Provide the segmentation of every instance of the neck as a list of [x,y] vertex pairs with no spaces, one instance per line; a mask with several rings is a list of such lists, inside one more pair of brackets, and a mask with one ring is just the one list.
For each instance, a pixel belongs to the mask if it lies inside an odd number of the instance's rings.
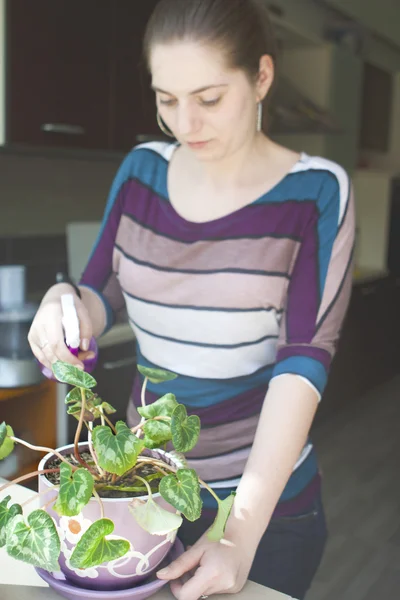
[[272,144],[272,142],[262,134],[257,133],[250,138],[237,149],[218,160],[207,162],[202,162],[196,161],[196,166],[201,172],[201,179],[216,189],[224,189],[237,186],[246,181],[253,170],[257,165],[259,156],[264,156]]

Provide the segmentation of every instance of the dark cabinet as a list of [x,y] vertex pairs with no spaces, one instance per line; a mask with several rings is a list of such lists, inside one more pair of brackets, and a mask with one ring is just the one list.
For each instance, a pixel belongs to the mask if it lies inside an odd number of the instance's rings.
[[138,140],[138,136],[161,135],[157,125],[154,93],[151,89],[151,81],[146,67],[142,49],[143,37],[146,25],[155,7],[159,0],[134,1],[130,0],[119,0],[115,2],[114,17],[114,37],[113,46],[115,54],[114,63],[113,81],[112,85],[115,97],[114,110],[112,117],[113,145],[114,149],[129,150]]
[[6,133],[7,143],[44,147],[60,147],[102,150],[128,151],[136,142],[138,135],[157,134],[154,97],[142,56],[142,41],[147,21],[158,0],[135,1],[129,0],[37,0],[30,2],[23,0],[8,0],[6,14],[7,32]]
[[337,352],[332,364],[327,386],[315,419],[316,425],[344,407],[357,401],[366,393],[400,373],[400,278],[390,276],[354,285],[348,312],[344,324]]
[[7,138],[10,143],[26,143],[32,145],[89,148],[108,148],[110,139],[109,118],[111,106],[110,67],[112,58],[111,19],[111,0],[37,0],[30,2],[23,0],[8,0],[7,5]]

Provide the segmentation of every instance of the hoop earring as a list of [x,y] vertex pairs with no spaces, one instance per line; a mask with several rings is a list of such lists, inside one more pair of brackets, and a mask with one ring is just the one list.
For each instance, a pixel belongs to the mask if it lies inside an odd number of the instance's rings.
[[259,102],[257,108],[257,132],[261,132],[262,131],[263,113],[263,106],[262,102]]
[[158,111],[157,109],[157,123],[160,129],[166,136],[171,137],[175,137],[171,131],[167,128],[165,124],[162,120]]

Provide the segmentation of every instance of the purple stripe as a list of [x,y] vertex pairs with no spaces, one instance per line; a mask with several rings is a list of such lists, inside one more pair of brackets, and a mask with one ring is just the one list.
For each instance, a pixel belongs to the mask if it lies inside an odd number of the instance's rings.
[[190,223],[181,218],[172,207],[170,203],[162,199],[154,192],[133,180],[129,180],[124,189],[124,212],[142,225],[158,233],[187,243],[216,238],[226,238],[228,225],[230,238],[275,235],[286,237],[302,238],[305,226],[315,210],[315,201],[286,201],[279,204],[255,204],[245,207],[229,216],[206,223]]
[[102,291],[106,285],[113,270],[112,266],[114,245],[120,221],[121,213],[121,203],[120,196],[118,196],[113,206],[104,229],[98,243],[95,248],[92,254],[80,281],[83,284],[91,286],[100,291]]
[[[321,492],[321,477],[318,472],[310,482],[296,497],[286,501],[278,503],[272,515],[271,520],[278,519],[284,517],[294,517],[306,513],[311,510],[314,505],[315,500]],[[216,510],[205,507],[202,511],[202,517],[211,519],[215,519]],[[218,489],[215,489],[216,493],[218,494]]]
[[[202,428],[213,427],[224,424],[241,420],[260,413],[267,390],[266,386],[260,386],[260,387],[250,390],[219,403],[205,408],[197,407],[192,408],[188,407],[187,411],[189,415],[194,414],[200,416]],[[132,396],[135,406],[141,406],[141,401],[140,397],[141,389],[141,382],[139,377],[135,377],[133,388]],[[160,397],[146,389],[146,398],[147,404],[151,404]]]
[[286,346],[279,350],[277,356],[277,363],[294,356],[302,356],[307,357],[313,359],[322,363],[326,370],[328,371],[330,366],[331,360],[331,356],[329,352],[323,349],[311,346],[299,345],[289,345],[291,346]]
[[310,230],[303,240],[292,275],[288,293],[288,300],[286,330],[287,342],[291,344],[302,343],[310,343],[315,335],[316,322],[319,306],[318,267],[318,244],[317,221],[317,215],[315,212],[313,221],[309,224]]

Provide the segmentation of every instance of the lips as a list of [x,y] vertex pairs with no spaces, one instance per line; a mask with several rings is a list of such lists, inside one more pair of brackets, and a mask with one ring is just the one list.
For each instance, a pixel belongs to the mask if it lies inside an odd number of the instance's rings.
[[201,142],[187,142],[187,145],[192,148],[197,149],[202,148],[208,144],[210,142],[208,141],[203,141]]

